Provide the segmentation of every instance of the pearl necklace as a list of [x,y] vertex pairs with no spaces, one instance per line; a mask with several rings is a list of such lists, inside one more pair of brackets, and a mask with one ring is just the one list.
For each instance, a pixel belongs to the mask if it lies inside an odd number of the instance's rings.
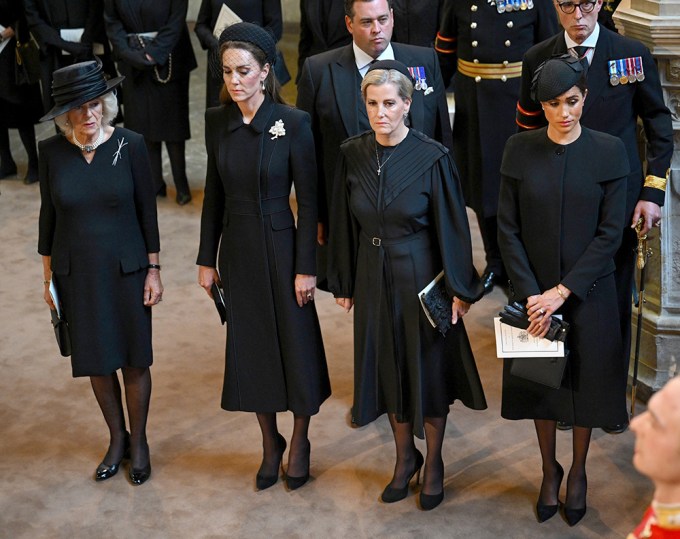
[[72,136],[74,144],[82,151],[86,153],[91,153],[102,143],[104,136],[104,130],[99,127],[99,134],[96,141],[92,144],[87,144],[83,145],[78,141],[74,131]]

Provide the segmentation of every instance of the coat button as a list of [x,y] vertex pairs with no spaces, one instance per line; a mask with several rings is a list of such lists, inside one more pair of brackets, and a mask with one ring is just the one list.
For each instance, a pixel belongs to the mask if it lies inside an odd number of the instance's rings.
[[474,42],[473,40],[471,44],[472,46],[473,47],[477,47],[478,45],[478,41],[474,40]]
[[477,59],[473,59],[473,63],[478,64],[479,64],[479,60]]
[[478,8],[477,5],[473,5],[475,4],[471,5],[471,10],[472,12],[476,12]]
[[505,44],[506,47],[510,47],[511,46],[511,42],[510,40],[506,40],[504,44]]
[[514,24],[512,21],[508,21],[507,23],[507,27],[509,28],[513,28]]
[[476,76],[475,78],[475,82],[477,83],[481,82],[482,79],[481,76]]
[[477,28],[477,24],[476,22],[472,22],[470,25],[470,28],[475,29]]
[[504,82],[508,81],[507,80],[507,76],[505,75],[504,75],[501,77],[501,81]]
[[505,60],[502,62],[504,67],[507,67],[509,63],[509,61],[507,60]]

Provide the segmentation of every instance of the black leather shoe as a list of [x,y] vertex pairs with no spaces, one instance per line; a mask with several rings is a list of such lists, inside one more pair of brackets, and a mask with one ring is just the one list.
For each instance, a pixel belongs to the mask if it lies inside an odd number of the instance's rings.
[[305,484],[308,481],[310,474],[309,475],[310,462],[311,444],[312,443],[308,442],[308,446],[306,458],[307,460],[307,470],[305,474],[301,476],[291,476],[286,473],[286,484],[289,490],[295,490],[299,488]]
[[573,425],[569,423],[561,421],[557,421],[557,424],[556,429],[564,431],[568,431],[573,429]]
[[150,477],[151,473],[151,467],[150,462],[147,466],[140,470],[132,468],[131,467],[129,471],[129,475],[131,482],[135,485],[140,485],[147,481]]
[[181,206],[188,204],[192,199],[192,196],[190,192],[182,193],[178,192],[176,196],[176,203]]
[[602,427],[602,430],[609,434],[620,434],[624,432],[628,429],[628,423],[622,423],[624,424],[619,424]]
[[17,172],[17,169],[16,164],[12,163],[11,165],[0,168],[0,179],[8,178],[9,177],[16,176]]
[[258,472],[256,476],[256,488],[259,490],[263,490],[268,488],[275,484],[278,480],[279,476],[278,471],[281,466],[281,461],[287,445],[285,438],[279,433],[277,434],[279,449],[278,463],[276,468],[277,472],[275,475],[270,476],[266,476],[262,475]]
[[95,474],[95,481],[104,481],[116,475],[119,469],[122,460],[130,458],[130,442],[129,435],[126,431],[124,441],[124,453],[121,459],[116,463],[109,465],[102,461],[97,468]]
[[381,500],[385,503],[394,503],[407,497],[409,484],[413,477],[417,474],[416,484],[419,484],[420,478],[420,474],[424,461],[423,455],[416,448],[415,453],[415,459],[414,468],[407,481],[405,486],[400,488],[392,487],[390,485],[386,486],[381,496]]

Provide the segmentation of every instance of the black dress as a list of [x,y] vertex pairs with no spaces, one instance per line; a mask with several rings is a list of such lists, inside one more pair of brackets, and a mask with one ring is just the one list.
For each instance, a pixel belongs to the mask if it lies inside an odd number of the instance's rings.
[[155,199],[145,142],[140,135],[123,128],[115,128],[111,137],[98,147],[91,163],[87,163],[80,150],[61,135],[56,135],[40,143],[40,182],[41,200],[38,253],[51,257],[51,267],[69,327],[72,344],[72,368],[74,377],[107,375],[124,366],[143,368],[152,364],[151,327],[151,308],[143,306],[143,292],[149,253],[160,251]]
[[355,387],[354,391],[353,422],[363,426],[386,412],[395,413],[399,422],[412,421],[414,434],[423,438],[423,417],[443,417],[456,398],[472,409],[486,409],[485,398],[463,322],[459,321],[444,337],[432,327],[422,310],[417,294],[444,268],[448,294],[472,303],[482,295],[482,288],[473,264],[469,228],[456,168],[446,147],[411,129],[408,135],[391,154],[379,177],[376,172],[376,142],[372,131],[348,139],[341,148],[331,220],[329,286],[336,297],[354,298]]
[[[266,98],[250,124],[244,124],[239,108],[234,103],[206,110],[206,146],[208,157],[205,193],[201,222],[201,239],[197,264],[215,268],[219,247],[219,269],[227,307],[227,330],[226,363],[222,403],[224,409],[264,413],[290,410],[299,415],[314,415],[331,392],[321,334],[314,302],[298,307],[293,283],[296,274],[316,275],[315,255],[317,214],[316,203],[316,170],[309,115]],[[292,182],[295,183],[298,212],[297,230],[289,202]],[[286,133],[276,136],[271,130],[278,124]]]
[[597,427],[627,422],[625,388],[627,373],[621,365],[622,346],[614,278],[614,256],[621,241],[626,205],[626,179],[629,169],[625,148],[619,138],[585,128],[577,140],[566,146],[553,143],[543,129],[514,135],[507,143],[502,165],[501,198],[498,215],[499,243],[516,298],[523,299],[543,292],[561,283],[573,292],[559,311],[571,326],[566,345],[571,353],[561,389],[554,389],[510,375],[508,361],[503,372],[502,416],[508,419],[544,419],[559,420],[583,427]]
[[[133,2],[122,0],[105,0],[105,14],[106,30],[112,45],[120,73],[126,77],[123,83],[123,101],[126,127],[142,134],[149,140],[156,142],[180,142],[190,138],[189,110],[189,73],[197,67],[186,23],[187,0],[140,0]],[[157,36],[141,50],[138,39],[130,34],[158,32]],[[156,68],[139,63],[146,52],[156,61]]]

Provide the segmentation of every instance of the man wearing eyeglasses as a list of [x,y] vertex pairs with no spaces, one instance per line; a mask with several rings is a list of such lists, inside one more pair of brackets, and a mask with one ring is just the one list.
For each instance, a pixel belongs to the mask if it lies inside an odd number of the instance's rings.
[[[624,344],[621,379],[612,383],[621,383],[621,391],[625,391],[630,353],[631,317],[631,300],[637,239],[634,227],[638,220],[643,219],[642,233],[659,224],[673,148],[673,131],[670,113],[664,102],[657,67],[649,50],[641,43],[613,32],[598,24],[598,16],[604,0],[553,0],[564,32],[533,46],[524,56],[516,121],[521,129],[533,129],[547,125],[540,104],[530,100],[530,89],[534,71],[544,61],[553,56],[568,53],[578,56],[588,65],[588,91],[580,123],[589,128],[618,136],[626,145],[631,173],[628,177],[626,217],[622,244],[616,256],[616,281],[619,300],[619,313]],[[639,156],[637,138],[637,118],[642,120],[646,138],[646,173]],[[613,433],[625,431],[626,425],[617,425],[605,430]]]

